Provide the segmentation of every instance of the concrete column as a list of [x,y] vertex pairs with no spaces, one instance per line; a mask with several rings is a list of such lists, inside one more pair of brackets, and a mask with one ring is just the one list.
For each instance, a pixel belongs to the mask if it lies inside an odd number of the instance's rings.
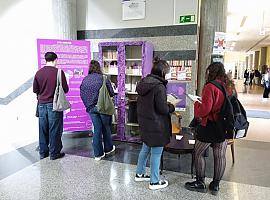
[[260,52],[259,51],[255,51],[254,62],[254,69],[258,69],[259,67],[259,58]]
[[249,57],[249,69],[253,69],[253,56],[254,58],[253,54],[250,54]]
[[265,65],[266,65],[267,50],[267,47],[263,47],[261,48],[260,61],[260,66]]
[[201,0],[200,17],[200,22],[199,45],[199,53],[198,76],[198,93],[200,94],[205,83],[205,73],[206,69],[211,62],[211,56],[213,47],[214,39],[215,32],[226,32],[226,26],[227,8],[228,0]]
[[69,39],[76,40],[77,38],[77,33],[76,14],[76,0],[52,0],[53,12],[54,17],[55,21],[55,28],[57,36],[57,39]]

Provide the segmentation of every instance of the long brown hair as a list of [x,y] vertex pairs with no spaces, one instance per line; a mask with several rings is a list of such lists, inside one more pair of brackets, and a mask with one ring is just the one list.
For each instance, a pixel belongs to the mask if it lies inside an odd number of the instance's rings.
[[91,60],[90,64],[89,65],[89,70],[88,74],[96,73],[101,74],[103,74],[101,70],[101,68],[99,62],[95,60]]
[[225,82],[225,79],[226,75],[224,65],[220,62],[214,62],[212,63],[207,67],[206,72],[206,80],[207,82],[212,81],[218,79],[224,82]]

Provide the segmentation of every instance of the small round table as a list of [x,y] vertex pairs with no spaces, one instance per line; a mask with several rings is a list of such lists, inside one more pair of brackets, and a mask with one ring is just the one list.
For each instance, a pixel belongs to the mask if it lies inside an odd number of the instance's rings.
[[[190,144],[189,140],[194,140],[194,137],[192,132],[191,132],[189,128],[184,128],[184,126],[179,134],[173,134],[170,139],[170,143],[164,147],[164,149],[161,158],[161,172],[162,174],[164,164],[163,161],[163,155],[164,151],[168,152],[169,153],[176,154],[180,156],[182,154],[190,154],[192,155],[191,170],[191,174],[193,178],[194,155],[194,144]],[[176,139],[176,135],[183,136],[180,140]]]

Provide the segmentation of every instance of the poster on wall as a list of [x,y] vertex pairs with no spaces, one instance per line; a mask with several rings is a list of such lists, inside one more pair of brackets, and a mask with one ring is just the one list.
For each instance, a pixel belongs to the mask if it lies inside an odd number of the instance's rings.
[[215,32],[214,44],[213,49],[213,54],[216,55],[220,55],[224,56],[225,51],[226,47],[226,33],[222,32]]
[[88,67],[90,60],[90,41],[64,40],[40,39],[37,39],[38,59],[38,69],[42,68],[46,63],[44,57],[45,53],[49,51],[55,52],[58,56],[57,67],[63,70],[65,74],[69,87],[69,91],[66,96],[71,104],[71,108],[64,112],[64,131],[68,132],[79,131],[85,131],[92,130],[92,123],[80,97],[80,85],[83,79],[88,73]]
[[145,17],[145,0],[122,0],[122,20],[129,20],[144,19]]
[[176,105],[175,111],[185,111],[186,109],[186,94],[185,96],[186,90],[186,83],[175,81],[177,82],[169,82],[167,85],[167,94],[171,94],[175,95],[179,100],[180,98],[180,102],[177,104]]

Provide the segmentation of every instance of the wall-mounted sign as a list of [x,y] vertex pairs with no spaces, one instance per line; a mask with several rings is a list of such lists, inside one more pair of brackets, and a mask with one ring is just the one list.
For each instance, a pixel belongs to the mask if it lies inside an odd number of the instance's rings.
[[129,20],[144,19],[145,17],[145,0],[123,0],[122,3],[122,20]]
[[183,16],[180,16],[179,21],[179,23],[182,23],[180,24],[184,23],[188,23],[195,22],[195,15],[187,15]]
[[224,55],[226,47],[226,33],[222,32],[215,32],[214,43],[213,50],[213,54],[216,55]]

